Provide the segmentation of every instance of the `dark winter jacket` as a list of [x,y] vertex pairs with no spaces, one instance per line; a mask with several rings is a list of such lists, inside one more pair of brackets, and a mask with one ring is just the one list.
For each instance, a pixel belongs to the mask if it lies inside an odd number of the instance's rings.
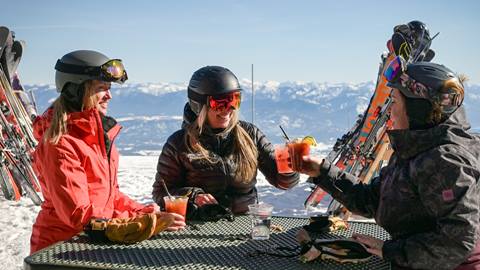
[[321,168],[321,175],[313,180],[353,212],[362,215],[375,218],[376,222],[391,234],[392,240],[386,241],[383,247],[384,258],[391,261],[396,266],[418,269],[453,269],[468,259],[469,255],[473,257],[472,251],[479,237],[479,211],[480,191],[478,182],[480,175],[480,142],[478,137],[467,132],[469,128],[463,107],[460,107],[450,118],[435,127],[425,130],[393,130],[388,133],[394,152],[387,167],[382,169],[379,177],[372,180],[370,184],[352,184],[359,182],[351,175],[343,172],[325,160]]
[[[197,154],[189,152],[185,144],[186,124],[194,121],[195,117],[188,104],[185,108],[183,129],[177,131],[170,136],[164,146],[157,165],[157,171],[153,188],[153,197],[156,203],[163,206],[163,198],[166,194],[162,184],[163,179],[171,193],[181,195],[186,194],[194,188],[198,188],[191,194],[190,203],[194,200],[193,196],[203,192],[212,194],[221,205],[232,209],[233,213],[245,213],[248,209],[248,205],[255,202],[257,195],[256,186],[256,174],[253,179],[247,183],[235,180],[236,165],[232,159],[231,155],[234,139],[232,133],[221,135],[206,126],[200,137],[201,144],[211,153],[214,160],[219,162],[214,164],[202,159],[193,159]],[[240,121],[239,125],[246,130],[257,147],[258,153],[258,168],[269,182],[276,187],[283,189],[291,188],[298,183],[299,177],[298,173],[284,174],[278,174],[274,154],[274,148],[261,131],[251,123]]]

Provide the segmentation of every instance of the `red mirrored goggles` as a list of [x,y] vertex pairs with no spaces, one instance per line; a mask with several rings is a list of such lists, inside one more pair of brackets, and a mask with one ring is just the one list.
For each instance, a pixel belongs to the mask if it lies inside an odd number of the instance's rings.
[[219,111],[229,109],[231,108],[236,110],[240,108],[241,100],[241,92],[232,92],[227,94],[214,96],[208,96],[207,103],[210,109],[214,110],[215,111]]

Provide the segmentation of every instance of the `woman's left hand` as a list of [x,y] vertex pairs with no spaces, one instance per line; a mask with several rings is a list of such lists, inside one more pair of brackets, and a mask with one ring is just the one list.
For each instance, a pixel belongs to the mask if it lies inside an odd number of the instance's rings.
[[352,237],[355,240],[363,244],[367,247],[367,251],[372,254],[375,255],[380,256],[378,257],[383,258],[383,253],[382,248],[383,250],[384,241],[367,235],[359,234],[353,234]]
[[210,194],[206,193],[204,194],[198,194],[195,198],[194,203],[199,207],[206,204],[218,204],[217,200]]

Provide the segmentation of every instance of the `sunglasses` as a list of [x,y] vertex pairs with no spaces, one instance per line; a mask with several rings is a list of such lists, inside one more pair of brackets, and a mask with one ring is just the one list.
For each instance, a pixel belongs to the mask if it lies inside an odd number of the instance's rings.
[[237,91],[238,92],[234,92],[222,95],[212,96],[208,96],[207,103],[210,109],[214,110],[215,111],[219,111],[228,109],[232,108],[236,110],[240,108],[241,98],[241,93]]

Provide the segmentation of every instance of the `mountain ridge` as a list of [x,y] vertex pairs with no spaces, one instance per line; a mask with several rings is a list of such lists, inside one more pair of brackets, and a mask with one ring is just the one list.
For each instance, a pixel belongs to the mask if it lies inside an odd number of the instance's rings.
[[[283,82],[267,81],[265,82],[254,82],[255,96],[255,107],[254,122],[267,136],[274,143],[283,143],[283,137],[278,125],[282,125],[291,138],[302,137],[306,135],[312,135],[325,145],[330,145],[350,128],[357,119],[358,115],[364,112],[369,102],[375,86],[373,81],[355,84],[351,83],[329,83],[290,81]],[[133,83],[121,85],[112,84],[112,93],[113,97],[109,105],[109,115],[113,116],[123,127],[122,131],[116,142],[117,146],[122,154],[136,155],[158,154],[169,135],[181,128],[184,105],[187,101],[187,83],[160,83]],[[465,103],[468,117],[476,131],[480,131],[480,85],[467,85]],[[40,114],[44,111],[58,95],[53,85],[25,85],[25,89],[33,91]],[[252,122],[252,111],[251,102],[252,96],[251,81],[247,79],[240,80],[243,90],[240,118]]]

